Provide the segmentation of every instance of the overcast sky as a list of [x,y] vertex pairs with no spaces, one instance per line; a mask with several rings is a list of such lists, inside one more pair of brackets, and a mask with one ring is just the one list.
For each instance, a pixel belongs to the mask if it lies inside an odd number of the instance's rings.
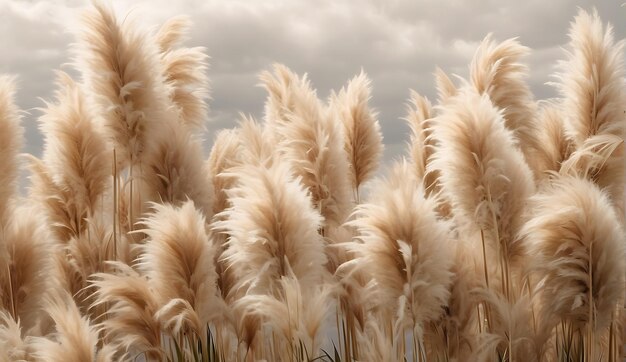
[[[579,6],[587,10],[596,6],[602,19],[613,24],[617,39],[626,38],[626,9],[620,0],[585,1],[579,0],[465,0],[344,0],[261,1],[257,0],[180,0],[113,1],[113,5],[121,19],[132,9],[130,16],[150,26],[157,26],[170,16],[187,14],[194,23],[188,45],[206,47],[210,56],[211,108],[206,145],[210,144],[216,129],[234,127],[239,111],[261,118],[265,93],[257,86],[259,73],[279,61],[299,73],[307,72],[320,97],[325,100],[331,89],[338,89],[363,68],[373,81],[373,97],[371,103],[378,111],[386,146],[385,160],[401,154],[408,130],[403,121],[410,88],[434,100],[435,90],[432,74],[436,66],[464,77],[468,74],[468,64],[479,42],[490,32],[500,41],[514,36],[533,50],[527,61],[531,71],[529,81],[537,99],[555,96],[554,91],[547,85],[557,60],[563,57],[562,46],[566,44],[568,27]],[[16,74],[19,80],[18,105],[29,114],[24,117],[27,139],[26,152],[41,154],[41,138],[35,122],[43,99],[50,99],[53,89],[54,70],[69,61],[67,49],[73,40],[68,31],[87,1],[58,0],[50,1],[0,0],[0,73]]]

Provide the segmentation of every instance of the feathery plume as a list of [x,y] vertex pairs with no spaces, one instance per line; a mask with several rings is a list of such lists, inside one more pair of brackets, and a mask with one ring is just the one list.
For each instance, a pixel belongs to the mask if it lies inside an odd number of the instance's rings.
[[586,175],[602,188],[606,188],[614,205],[624,217],[624,190],[625,176],[624,143],[626,131],[626,116],[624,112],[626,101],[624,78],[625,74],[623,53],[625,41],[615,42],[613,38],[613,28],[609,25],[604,27],[596,11],[592,15],[580,9],[570,28],[570,48],[567,59],[560,63],[562,73],[558,74],[559,83],[558,87],[563,99],[562,103],[566,134],[572,140],[576,149],[563,167],[563,171]]
[[[303,108],[312,106],[317,107],[316,102],[309,99],[307,103],[297,100],[297,96],[309,98],[314,95],[310,89],[308,89],[309,84],[306,74],[300,78],[288,68],[281,64],[273,64],[273,74],[268,71],[262,72],[259,77],[262,86],[268,92],[268,97],[265,104],[264,119],[270,130],[275,131],[277,124],[287,122],[289,113],[295,112],[297,107]],[[296,91],[303,88],[309,91],[298,95]],[[303,104],[298,105],[299,102]]]
[[[179,207],[167,205],[152,204],[153,212],[146,217],[143,222],[148,240],[142,247],[143,251],[139,258],[139,267],[143,270],[155,292],[156,299],[160,307],[157,316],[164,317],[164,325],[172,325],[192,330],[200,337],[205,336],[207,323],[219,313],[216,296],[216,285],[217,275],[215,270],[214,257],[215,249],[207,237],[205,226],[205,217],[194,206],[193,201],[187,201]],[[187,316],[185,326],[174,320],[180,317],[180,312]],[[174,333],[178,333],[181,328],[174,328]]]
[[6,76],[0,76],[0,183],[3,187],[0,187],[0,229],[5,222],[9,214],[10,200],[15,192],[15,187],[18,176],[18,163],[17,156],[22,144],[23,130],[20,124],[20,118],[17,107],[14,103],[14,78]]
[[176,47],[187,34],[192,21],[185,17],[174,17],[163,24],[156,35],[156,41],[159,47],[165,74],[165,80],[170,89],[170,99],[179,111],[181,121],[192,129],[203,129],[207,114],[207,105],[205,101],[208,96],[208,79],[206,72],[208,65],[208,58],[203,47],[181,48]]
[[163,136],[153,140],[148,148],[142,171],[140,191],[143,191],[143,197],[147,200],[164,203],[179,205],[190,199],[208,217],[212,216],[213,206],[212,191],[212,184],[209,179],[205,168],[201,142],[197,139],[183,126],[174,122],[168,122],[161,127],[166,131]]
[[423,189],[417,182],[407,162],[403,161],[395,165],[388,178],[377,187],[378,192],[372,201],[358,206],[356,212],[356,219],[351,223],[358,231],[358,237],[361,242],[351,245],[356,254],[354,261],[358,268],[362,268],[370,274],[375,287],[372,297],[375,305],[388,311],[389,315],[398,315],[401,331],[408,327],[419,333],[427,322],[437,320],[441,315],[449,297],[449,287],[452,280],[452,258],[448,254],[449,248],[447,244],[450,238],[446,224],[437,220],[434,200],[424,198]]
[[9,311],[15,320],[19,320],[24,330],[28,330],[39,325],[42,321],[41,308],[41,303],[44,297],[48,292],[48,277],[51,266],[50,255],[54,253],[54,249],[49,241],[51,237],[47,231],[46,224],[41,222],[42,218],[35,208],[24,206],[14,210],[8,226],[0,235],[3,240],[2,244],[6,246],[8,257],[7,264],[1,265],[0,284],[0,298],[4,310]]
[[400,359],[397,352],[394,348],[394,345],[392,337],[388,335],[384,328],[378,323],[373,320],[369,320],[365,328],[365,332],[359,335],[359,342],[365,347],[363,350],[364,360],[371,361],[395,361]]
[[114,259],[115,254],[113,252],[114,247],[112,230],[103,220],[96,218],[86,219],[87,227],[85,233],[77,237],[73,237],[64,244],[63,253],[65,256],[63,263],[67,263],[66,270],[70,274],[66,277],[71,281],[69,291],[75,300],[77,305],[84,314],[89,314],[95,319],[97,311],[88,309],[93,300],[93,289],[89,287],[88,281],[92,274],[105,271],[105,261]]
[[420,95],[411,89],[410,98],[410,105],[408,109],[408,113],[406,120],[410,128],[411,132],[409,144],[409,155],[415,169],[415,176],[420,183],[426,175],[426,168],[429,156],[433,151],[427,146],[432,146],[432,141],[427,145],[427,141],[430,131],[426,122],[433,117],[433,110],[430,102],[427,98]]
[[66,242],[74,236],[79,234],[79,225],[83,220],[78,220],[69,211],[71,207],[70,203],[72,199],[71,190],[67,189],[63,189],[55,183],[50,172],[42,160],[30,155],[28,158],[28,166],[30,173],[29,177],[31,182],[29,189],[29,197],[37,202],[42,208],[54,238],[58,241]]
[[537,129],[535,117],[535,103],[531,92],[525,80],[527,76],[527,67],[518,61],[529,53],[529,49],[521,44],[515,39],[509,39],[498,44],[492,38],[491,33],[483,41],[477,50],[470,66],[470,73],[471,83],[479,94],[488,94],[494,106],[500,109],[507,127],[513,131],[522,151],[528,161],[532,156],[531,152],[536,146],[536,137]]
[[496,293],[492,290],[482,288],[472,292],[489,306],[490,315],[489,320],[490,329],[485,333],[478,335],[479,346],[471,355],[471,360],[484,361],[490,361],[495,356],[507,354],[510,361],[520,359],[531,362],[541,361],[543,345],[537,346],[533,337],[531,308],[527,307],[532,303],[526,294],[513,302],[506,299],[503,295]]
[[275,144],[271,143],[271,135],[272,131],[268,127],[258,123],[254,118],[243,116],[238,129],[241,149],[240,154],[241,163],[246,164],[270,166],[273,161],[275,154]]
[[32,339],[33,354],[38,360],[47,362],[60,361],[76,362],[91,361],[103,362],[113,361],[113,349],[107,346],[99,347],[99,333],[86,317],[82,317],[78,309],[68,294],[52,295],[47,303],[46,311],[54,321],[56,330],[49,339],[41,337]]
[[531,172],[521,153],[515,145],[514,134],[505,127],[502,115],[492,104],[486,95],[481,96],[470,90],[466,91],[451,99],[433,124],[433,135],[438,141],[430,165],[433,170],[439,170],[443,194],[451,203],[455,216],[461,225],[469,222],[491,235],[496,250],[501,250],[507,258],[519,255],[520,250],[515,245],[516,234],[523,223],[523,214],[527,198],[534,193],[535,188]]
[[130,266],[120,262],[109,262],[112,271],[106,273],[97,273],[92,276],[92,283],[96,290],[94,294],[95,299],[94,306],[108,305],[106,317],[100,324],[103,330],[105,338],[111,341],[111,345],[126,352],[134,350],[144,352],[148,358],[159,358],[163,356],[163,351],[161,347],[161,331],[159,322],[155,317],[158,310],[158,305],[155,294],[146,277],[142,276]]
[[183,41],[187,35],[192,24],[190,19],[186,16],[174,16],[165,21],[156,33],[155,40],[161,53],[164,53],[172,49],[173,49]]
[[437,67],[434,74],[435,76],[435,80],[438,97],[438,104],[444,104],[447,99],[454,97],[457,93],[457,88],[450,78],[448,76],[441,68]]
[[29,347],[28,342],[22,338],[22,329],[19,321],[14,320],[9,313],[0,311],[0,361],[4,362],[19,361],[27,361],[29,357]]
[[234,306],[235,310],[242,311],[244,318],[250,316],[260,319],[274,331],[281,335],[290,347],[278,352],[279,354],[294,353],[290,356],[285,356],[287,360],[292,359],[301,354],[309,357],[313,357],[312,353],[318,350],[320,339],[320,333],[324,331],[324,327],[329,312],[333,307],[330,296],[332,290],[329,284],[320,284],[312,286],[304,286],[289,269],[287,276],[281,276],[278,282],[279,288],[277,295],[265,295],[249,294],[238,300]]
[[221,174],[226,172],[232,167],[238,164],[239,160],[239,152],[240,146],[238,129],[225,129],[217,133],[208,159],[206,163],[206,168],[212,181],[214,194],[213,195],[214,202],[213,207],[213,211],[216,215],[226,209],[228,205],[228,198],[226,192],[232,185],[234,181],[230,177],[225,177]]
[[232,171],[237,177],[236,185],[228,191],[231,207],[223,212],[223,220],[216,222],[214,228],[229,235],[228,246],[223,257],[233,272],[236,282],[234,291],[254,293],[266,293],[274,289],[281,277],[287,275],[287,263],[302,285],[318,285],[323,279],[326,261],[324,250],[324,243],[318,231],[321,225],[321,216],[312,206],[307,194],[297,179],[293,177],[285,163],[274,163],[268,168],[250,166],[237,168]]
[[171,112],[167,110],[168,96],[157,47],[146,35],[133,28],[133,23],[127,20],[120,24],[110,8],[100,2],[94,2],[94,8],[84,14],[84,30],[79,36],[80,41],[76,49],[76,66],[81,71],[86,87],[92,90],[94,99],[99,108],[98,112],[102,117],[105,131],[116,149],[119,163],[118,169],[122,169],[126,166],[135,164],[141,160],[146,147],[161,130],[161,124]]
[[342,88],[338,94],[332,93],[330,100],[330,108],[343,123],[344,135],[344,148],[348,155],[353,188],[358,192],[359,186],[370,178],[377,169],[383,152],[382,136],[376,113],[370,109],[368,103],[371,97],[371,88],[370,81],[365,73],[361,72],[358,76],[354,77],[345,88]]
[[313,203],[325,219],[324,226],[331,227],[341,225],[347,217],[351,207],[350,183],[345,178],[349,168],[348,161],[344,148],[344,137],[340,122],[328,110],[323,108],[305,76],[300,78],[282,65],[274,65],[274,76],[267,72],[261,74],[261,80],[270,94],[266,105],[266,123],[274,132],[279,144],[279,151],[289,163],[297,176],[301,177],[301,182],[309,189]]
[[[59,225],[71,231],[72,235],[78,237],[86,228],[86,219],[94,215],[102,204],[102,196],[108,189],[111,177],[111,159],[105,141],[96,129],[90,109],[80,88],[67,74],[59,72],[57,82],[59,88],[56,93],[56,104],[48,103],[43,116],[39,118],[40,128],[45,138],[42,163],[51,181],[56,187],[46,188],[47,197],[55,197],[55,191],[62,191],[56,197],[63,200],[64,212],[71,223]],[[54,212],[54,208],[48,208],[48,212]],[[52,219],[58,218],[51,214]]]
[[570,140],[566,136],[561,112],[556,104],[547,102],[538,109],[538,125],[542,131],[537,133],[537,147],[534,156],[529,163],[534,169],[537,180],[545,180],[550,173],[559,172],[562,164],[569,156],[573,147]]
[[556,323],[561,319],[578,325],[588,323],[590,303],[592,303],[594,319],[594,330],[599,330],[607,326],[615,306],[624,296],[624,277],[626,270],[624,243],[624,232],[606,194],[590,181],[574,177],[562,176],[553,180],[543,191],[532,198],[532,218],[526,224],[521,232],[529,246],[529,254],[537,256],[533,268],[537,275],[542,279],[540,293],[542,300],[539,320],[549,323]]

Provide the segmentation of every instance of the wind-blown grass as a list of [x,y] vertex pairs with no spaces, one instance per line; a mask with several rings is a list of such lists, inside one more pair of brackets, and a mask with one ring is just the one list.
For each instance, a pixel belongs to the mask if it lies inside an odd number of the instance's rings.
[[[532,51],[513,38],[500,43],[488,35],[480,45],[470,65],[468,80],[435,69],[436,103],[411,91],[406,120],[411,131],[405,159],[395,161],[385,176],[379,171],[383,146],[379,117],[371,105],[372,82],[363,71],[323,101],[308,79],[279,64],[259,75],[267,94],[263,117],[242,116],[234,129],[219,131],[207,158],[202,143],[208,114],[208,57],[203,48],[184,43],[192,23],[182,16],[167,20],[159,29],[141,29],[132,17],[120,17],[99,1],[84,13],[67,75],[58,71],[56,99],[46,102],[39,121],[45,144],[42,158],[20,156],[23,138],[13,76],[0,76],[0,361],[466,361],[617,361],[624,358],[623,339],[626,264],[624,218],[624,46],[594,12],[580,11],[571,26],[569,47],[557,73],[558,98],[536,101],[526,81],[530,70],[522,59]],[[17,194],[16,185],[22,166],[29,171],[28,199]]]

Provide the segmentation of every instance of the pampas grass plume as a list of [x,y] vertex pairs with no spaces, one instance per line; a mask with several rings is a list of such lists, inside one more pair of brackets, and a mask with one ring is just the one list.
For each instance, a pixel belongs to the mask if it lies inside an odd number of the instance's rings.
[[350,172],[353,178],[352,183],[354,188],[358,190],[359,186],[369,179],[378,168],[383,150],[382,136],[376,113],[370,109],[368,103],[371,97],[371,82],[365,73],[361,72],[358,76],[354,77],[345,88],[341,89],[339,93],[331,95],[330,108],[343,123],[344,134],[345,138],[344,147],[347,153],[350,166]]
[[0,229],[9,213],[10,201],[14,193],[18,175],[18,161],[17,156],[22,144],[23,130],[20,124],[20,118],[17,107],[14,102],[15,83],[14,78],[7,76],[0,76],[0,182],[2,186],[0,189]]
[[[142,246],[143,252],[139,258],[139,267],[143,270],[155,292],[156,299],[160,306],[158,316],[167,316],[165,325],[171,324],[193,329],[199,337],[204,335],[206,326],[210,319],[215,318],[219,310],[216,298],[217,277],[214,260],[215,247],[210,242],[207,235],[205,218],[201,212],[195,208],[193,202],[187,201],[179,207],[167,205],[152,204],[153,211],[142,221],[145,227],[142,231],[148,236],[147,242]],[[188,313],[187,326],[172,321],[179,317],[178,313],[172,313],[173,310],[182,313]],[[175,328],[175,334],[181,328]]]
[[588,322],[589,299],[588,290],[592,287],[593,307],[595,318],[594,331],[607,326],[616,303],[624,298],[624,277],[626,270],[624,247],[624,232],[606,194],[590,181],[574,177],[562,176],[553,180],[545,190],[533,197],[532,202],[533,217],[524,226],[522,233],[529,244],[530,255],[538,256],[532,267],[542,280],[540,294],[542,300],[539,320],[550,322],[561,319],[577,324]]
[[[357,237],[361,242],[352,246],[356,254],[357,268],[362,268],[369,273],[376,288],[373,297],[376,304],[384,309],[390,309],[391,315],[405,316],[406,320],[401,321],[402,325],[421,329],[425,323],[439,318],[449,298],[449,287],[452,281],[450,248],[448,244],[450,237],[446,224],[437,220],[434,200],[424,198],[423,189],[417,182],[407,162],[403,161],[395,165],[389,177],[377,186],[378,192],[370,202],[357,206],[356,219],[351,223],[358,231]],[[406,302],[406,311],[398,310]]]

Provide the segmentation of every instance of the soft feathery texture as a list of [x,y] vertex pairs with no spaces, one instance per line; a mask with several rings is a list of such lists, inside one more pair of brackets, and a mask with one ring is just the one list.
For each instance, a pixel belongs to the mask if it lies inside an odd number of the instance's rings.
[[96,289],[94,307],[101,305],[108,305],[106,317],[99,325],[102,329],[105,336],[118,351],[125,352],[134,350],[145,352],[148,357],[159,358],[163,356],[163,351],[161,347],[161,331],[159,322],[155,317],[159,307],[154,291],[147,278],[141,275],[135,270],[129,266],[120,262],[110,262],[111,271],[107,273],[97,273],[92,276],[92,283]]
[[43,161],[30,154],[27,166],[30,172],[29,197],[36,202],[43,211],[45,218],[49,224],[49,228],[56,240],[60,242],[66,242],[78,234],[80,229],[79,224],[83,224],[83,220],[77,220],[74,214],[69,212],[76,209],[71,205],[72,197],[71,190],[62,188],[55,183],[50,172]]
[[86,87],[93,91],[92,96],[98,108],[97,112],[101,116],[106,134],[116,148],[120,169],[140,161],[147,146],[158,132],[162,132],[161,125],[164,119],[170,118],[173,113],[165,106],[169,104],[168,93],[157,47],[149,36],[137,30],[130,19],[119,22],[109,7],[99,2],[94,2],[94,8],[87,11],[83,17],[83,30],[79,35],[80,40],[76,47],[75,65],[81,73]]
[[70,287],[69,291],[83,313],[88,314],[95,313],[95,310],[89,310],[89,306],[93,301],[93,288],[88,288],[89,284],[88,281],[92,274],[105,271],[105,261],[110,260],[115,260],[113,234],[109,225],[103,220],[96,218],[84,220],[87,225],[85,231],[82,235],[72,238],[63,244],[63,251],[65,267],[68,273],[67,277],[70,281]]
[[512,360],[521,360],[531,362],[542,361],[542,342],[538,346],[533,336],[533,317],[529,308],[530,302],[528,296],[524,296],[513,302],[509,301],[502,295],[487,289],[472,290],[489,308],[489,330],[477,336],[479,342],[478,347],[473,351],[469,359],[477,361],[496,361],[495,356],[507,355]]
[[[435,169],[430,168],[429,165],[437,140],[432,134],[432,123],[436,122],[435,111],[427,98],[412,90],[410,91],[410,102],[407,111],[408,113],[405,119],[409,126],[411,133],[408,145],[408,155],[413,166],[414,174],[418,181],[422,184],[426,197],[433,198],[438,202],[437,211],[441,217],[446,218],[450,216],[452,211],[449,203],[441,193],[441,186],[439,180],[439,171]],[[457,93],[455,88],[454,92],[447,96],[448,98]]]
[[461,242],[461,240],[452,240],[451,245],[452,249],[450,253],[454,253],[451,271],[453,275],[450,287],[450,297],[443,314],[440,319],[427,324],[424,333],[425,342],[428,360],[437,360],[446,356],[452,359],[466,358],[471,352],[477,348],[477,325],[481,322],[476,312],[479,300],[471,291],[482,285],[481,282],[482,276],[478,274],[474,266],[475,260],[472,249],[465,243]]
[[242,116],[239,126],[239,138],[241,148],[239,153],[239,157],[242,164],[262,165],[269,167],[274,160],[276,153],[276,145],[271,141],[272,130],[266,125],[258,123],[254,118]]
[[14,318],[19,320],[24,330],[28,330],[38,325],[43,317],[41,313],[42,301],[48,292],[47,280],[51,266],[50,256],[54,250],[50,242],[51,237],[45,223],[41,223],[42,217],[35,209],[29,206],[25,206],[14,209],[8,226],[0,235],[3,240],[2,244],[6,245],[8,257],[7,264],[0,265],[2,272],[0,276],[0,297],[3,309],[11,313]]
[[239,141],[241,145],[241,150],[240,155],[242,163],[246,164],[271,166],[275,155],[275,144],[271,142],[271,131],[269,127],[261,124],[251,117],[242,117],[239,127]]
[[470,75],[471,83],[479,94],[488,94],[494,106],[501,110],[506,126],[514,132],[517,142],[528,161],[532,156],[532,151],[536,146],[536,139],[537,129],[535,117],[536,108],[532,94],[526,81],[528,70],[526,65],[520,62],[520,59],[529,53],[529,49],[521,44],[515,39],[509,39],[499,43],[495,42],[489,34],[482,42],[477,50],[470,66]]
[[[62,193],[58,198],[68,197],[64,202],[64,212],[72,224],[59,225],[71,231],[72,236],[77,237],[85,231],[86,225],[85,219],[101,211],[102,195],[110,188],[112,165],[111,154],[102,135],[98,132],[93,121],[94,117],[81,88],[66,74],[59,71],[57,81],[59,88],[56,92],[56,103],[47,103],[44,113],[39,119],[40,127],[45,139],[42,161],[50,179]],[[47,197],[54,197],[54,189],[46,188]],[[54,208],[48,208],[47,212],[55,212]],[[60,219],[52,215],[50,219]]]
[[562,320],[577,324],[589,323],[589,288],[592,288],[593,310],[595,317],[594,330],[599,330],[608,325],[616,305],[624,296],[624,276],[626,272],[626,257],[624,253],[624,231],[606,194],[590,181],[574,177],[562,176],[554,180],[546,189],[532,198],[532,217],[524,227],[522,233],[529,246],[529,254],[535,256],[532,268],[541,280],[540,296],[542,301],[538,320],[550,324]]
[[516,243],[516,234],[523,221],[524,210],[527,199],[535,190],[532,174],[522,154],[516,146],[513,132],[506,128],[501,112],[494,107],[487,95],[479,95],[470,89],[463,92],[451,99],[433,124],[433,135],[438,141],[429,167],[440,172],[439,180],[445,197],[451,202],[457,222],[461,225],[468,223],[484,230],[494,250],[508,250],[507,258],[518,256],[521,252]]
[[239,131],[235,129],[222,130],[217,133],[207,161],[205,166],[213,185],[213,201],[213,210],[214,214],[218,214],[226,209],[228,205],[228,199],[226,191],[232,186],[233,182],[232,177],[226,177],[222,174],[239,163],[239,157],[238,153],[240,148],[239,137]]
[[623,217],[625,172],[624,149],[624,141],[626,129],[626,115],[624,111],[626,104],[624,57],[624,41],[615,42],[611,25],[605,27],[595,10],[592,15],[580,9],[571,26],[569,34],[570,42],[566,60],[560,63],[561,73],[557,74],[559,91],[562,97],[562,110],[564,117],[566,134],[572,140],[576,149],[564,167],[565,172],[571,171],[584,174],[595,182],[602,188],[606,188],[614,204]]
[[330,108],[343,123],[344,135],[344,148],[348,155],[353,188],[357,189],[374,174],[378,168],[383,152],[382,136],[376,112],[371,109],[368,104],[371,97],[371,83],[365,72],[361,73],[349,81],[348,85],[340,90],[338,94],[331,94]]
[[432,118],[433,114],[432,106],[429,100],[414,91],[411,91],[407,117],[405,118],[410,128],[411,132],[409,143],[409,157],[414,167],[415,173],[415,177],[421,182],[426,175],[426,167],[429,157],[432,152],[426,140],[431,131],[428,128],[427,121]]
[[370,202],[357,206],[356,219],[351,223],[358,231],[357,238],[361,241],[351,246],[357,255],[353,262],[368,273],[372,279],[374,289],[372,297],[378,307],[388,311],[389,315],[397,315],[403,331],[405,327],[421,329],[424,323],[438,319],[443,312],[443,307],[447,304],[452,276],[451,270],[452,262],[449,243],[450,237],[446,224],[437,220],[434,200],[424,198],[423,189],[417,182],[408,163],[404,161],[395,165],[389,177],[375,189],[379,190]]
[[141,184],[140,191],[144,200],[162,203],[168,203],[180,205],[189,199],[203,212],[206,217],[211,217],[213,210],[213,194],[212,185],[204,167],[204,161],[202,145],[200,140],[195,138],[186,127],[170,120],[161,126],[164,131],[163,136],[153,140],[148,147],[140,178]]
[[597,134],[608,133],[623,137],[624,127],[623,123],[624,115],[621,106],[624,102],[623,95],[624,80],[623,57],[624,42],[615,42],[611,25],[605,27],[595,10],[592,15],[581,9],[571,25],[569,33],[570,40],[567,59],[560,63],[562,73],[558,74],[560,92],[563,99],[563,108],[565,115],[567,134],[579,148],[588,138]]
[[[227,174],[232,167],[238,166],[241,162],[241,151],[243,147],[240,141],[240,135],[242,131],[240,129],[220,130],[216,136],[208,158],[205,164],[205,168],[212,182],[213,188],[213,209],[214,215],[220,215],[229,206],[229,202],[227,191],[234,185],[236,177]],[[233,284],[233,280],[225,262],[221,257],[226,247],[227,234],[211,232],[211,238],[216,246],[215,259],[218,276],[218,286],[223,297],[227,296]]]
[[[297,107],[309,107],[313,106],[317,108],[317,96],[313,101],[309,99],[305,103],[297,98],[308,98],[313,95],[311,91],[301,94],[297,94],[298,90],[304,87],[308,87],[308,80],[306,74],[300,78],[288,68],[281,64],[274,64],[273,68],[273,72],[265,71],[260,74],[259,78],[261,82],[260,85],[267,91],[268,95],[264,108],[264,121],[274,133],[277,124],[288,121],[288,114],[296,111]],[[278,138],[278,135],[273,136]]]
[[438,98],[438,103],[441,104],[445,103],[446,100],[456,95],[457,93],[457,87],[444,71],[441,68],[437,67],[434,74]]
[[203,129],[207,116],[207,105],[205,101],[208,97],[208,78],[206,72],[208,65],[208,56],[205,52],[205,48],[201,47],[186,48],[177,46],[185,37],[191,24],[189,19],[184,17],[174,17],[165,22],[156,35],[156,41],[159,46],[167,84],[170,88],[170,99],[179,111],[180,120],[186,125],[193,129]]
[[283,337],[287,345],[277,352],[281,355],[287,354],[287,360],[294,358],[288,354],[304,346],[304,353],[308,353],[312,357],[311,351],[318,351],[321,344],[321,334],[326,326],[329,313],[333,308],[331,293],[332,289],[329,284],[306,285],[301,283],[290,270],[287,276],[282,276],[278,283],[280,287],[277,295],[249,294],[238,300],[234,306],[235,310],[240,310],[244,317],[260,318],[263,324],[267,325],[276,333]]
[[190,18],[186,16],[174,16],[165,21],[158,30],[155,36],[155,41],[157,44],[161,53],[165,53],[169,50],[174,48],[187,38],[189,30],[192,25]]
[[38,361],[49,362],[65,361],[70,362],[82,362],[87,361],[106,362],[113,361],[113,349],[108,346],[101,347],[97,328],[90,324],[89,320],[82,316],[70,296],[62,293],[49,297],[45,309],[55,323],[55,332],[50,336],[45,338],[41,337],[33,339],[31,343],[34,355]]
[[367,323],[364,332],[358,335],[359,341],[364,347],[362,353],[362,361],[396,361],[400,360],[393,338],[388,333],[383,326],[374,319],[370,319]]
[[10,209],[10,200],[14,194],[19,171],[18,154],[22,145],[23,130],[20,124],[20,118],[17,107],[14,102],[15,94],[15,82],[12,77],[4,76],[0,76],[0,183],[3,187],[0,187],[0,228],[1,230]]
[[555,102],[545,102],[540,105],[538,112],[538,127],[543,131],[537,133],[537,147],[530,163],[534,169],[536,178],[540,182],[546,180],[551,173],[559,172],[562,164],[569,156],[572,150],[572,146],[571,142],[566,136],[562,117],[562,113]]
[[23,339],[21,330],[22,330],[19,320],[17,321],[8,313],[0,310],[0,362],[25,361],[29,361],[29,348],[28,341]]
[[282,65],[274,65],[274,76],[268,72],[262,74],[261,79],[269,94],[266,106],[266,121],[273,133],[280,152],[291,166],[297,176],[301,177],[301,181],[309,190],[313,203],[324,218],[324,226],[331,227],[341,225],[347,217],[351,208],[350,181],[345,177],[349,169],[348,159],[344,149],[343,128],[340,121],[327,109],[320,102],[305,75],[301,78]]
[[[217,277],[214,260],[215,249],[207,235],[205,218],[201,212],[195,208],[193,202],[187,201],[179,207],[168,205],[152,204],[153,211],[142,221],[145,227],[143,231],[148,237],[147,241],[143,244],[138,266],[145,274],[154,290],[160,310],[156,313],[165,326],[171,326],[175,334],[182,330],[192,329],[198,336],[204,336],[207,323],[219,313],[217,294]],[[184,321],[176,321],[182,314],[185,316]]]
[[281,276],[286,276],[289,266],[302,285],[315,285],[321,282],[325,271],[326,257],[324,251],[324,242],[318,232],[323,219],[313,207],[304,187],[293,177],[286,163],[274,163],[270,168],[256,167],[252,166],[237,168],[232,171],[237,177],[236,185],[228,191],[231,205],[223,214],[223,220],[215,223],[216,229],[229,235],[228,248],[223,256],[233,273],[236,281],[234,293],[270,293],[276,288]]
[[235,177],[228,171],[234,167],[244,165],[261,165],[270,166],[274,153],[273,145],[267,141],[267,129],[253,119],[242,115],[238,128],[220,131],[216,137],[206,166],[214,187],[214,214],[224,211],[228,205],[228,197],[226,191],[235,183]]

